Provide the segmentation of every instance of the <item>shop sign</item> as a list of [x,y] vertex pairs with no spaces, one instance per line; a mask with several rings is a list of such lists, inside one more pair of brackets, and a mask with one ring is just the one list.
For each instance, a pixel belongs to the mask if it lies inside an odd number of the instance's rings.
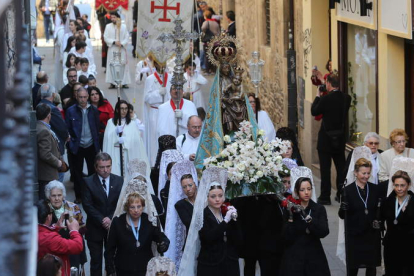
[[411,4],[411,0],[379,0],[378,5],[378,13],[379,19],[378,28],[380,32],[386,33],[391,35],[400,37],[408,39],[412,39],[412,19]]
[[[340,21],[375,30],[377,29],[377,0],[369,0],[365,2],[372,3],[372,10],[367,10],[367,16],[360,16],[361,4],[361,0],[341,0],[341,2],[336,5],[337,18],[339,22]],[[389,1],[395,1],[391,0]]]

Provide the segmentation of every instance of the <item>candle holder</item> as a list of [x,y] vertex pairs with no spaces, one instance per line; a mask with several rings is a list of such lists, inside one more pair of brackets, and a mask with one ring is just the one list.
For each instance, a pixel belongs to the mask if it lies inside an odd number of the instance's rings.
[[263,77],[262,72],[265,61],[261,60],[260,57],[260,53],[256,51],[252,52],[252,59],[248,61],[249,70],[250,76],[251,81],[256,90],[255,95],[256,99],[258,97],[260,85],[262,81]]

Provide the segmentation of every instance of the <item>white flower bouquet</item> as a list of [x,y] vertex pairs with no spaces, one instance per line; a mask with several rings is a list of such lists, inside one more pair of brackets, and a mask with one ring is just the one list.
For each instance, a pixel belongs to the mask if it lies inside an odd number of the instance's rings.
[[259,194],[276,193],[283,188],[278,173],[283,167],[282,158],[281,154],[287,151],[289,143],[278,138],[274,140],[270,141],[265,140],[263,130],[258,130],[256,141],[254,139],[250,122],[246,121],[240,123],[239,131],[234,133],[233,141],[229,135],[224,136],[225,148],[220,154],[208,158],[203,161],[206,168],[213,166],[224,168],[228,170],[228,182],[226,190],[226,197],[230,198]]

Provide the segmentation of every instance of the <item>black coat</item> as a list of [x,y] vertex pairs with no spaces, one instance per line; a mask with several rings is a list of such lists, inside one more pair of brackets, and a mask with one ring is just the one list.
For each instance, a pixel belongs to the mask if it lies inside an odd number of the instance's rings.
[[228,26],[227,33],[228,35],[236,37],[236,22],[234,22],[234,23]]
[[329,276],[330,272],[329,267],[324,250],[321,243],[320,239],[326,237],[329,233],[329,229],[327,215],[325,207],[310,200],[308,206],[305,210],[306,214],[309,214],[312,218],[311,223],[306,223],[298,212],[293,214],[293,222],[287,222],[289,215],[287,211],[285,211],[285,218],[286,220],[283,231],[283,235],[286,245],[285,251],[282,259],[281,266],[280,275],[299,276]]
[[117,276],[124,276],[129,275],[140,276],[144,276],[146,272],[148,263],[153,256],[153,254],[151,246],[153,241],[159,243],[164,242],[169,243],[168,238],[157,227],[153,226],[148,219],[148,215],[142,212],[141,219],[141,225],[139,231],[139,238],[140,246],[136,248],[136,240],[131,227],[126,220],[126,213],[114,218],[112,222],[108,237],[107,248],[105,254],[105,261],[107,273],[110,274],[116,271]]
[[386,274],[391,276],[395,275],[402,276],[414,275],[414,226],[414,194],[409,190],[409,194],[411,197],[404,211],[401,211],[397,218],[398,224],[394,225],[395,215],[395,207],[396,195],[394,191],[393,191],[386,200],[382,206],[381,210],[382,220],[386,222],[387,231],[383,241],[384,247],[384,257]]
[[85,184],[82,188],[82,204],[87,216],[86,226],[88,230],[85,236],[87,240],[96,241],[102,241],[107,235],[107,230],[102,225],[102,220],[106,217],[112,219],[115,211],[124,180],[119,176],[110,173],[110,181],[109,183],[110,187],[108,198],[104,190],[97,174],[96,173],[88,177],[84,178]]
[[[207,206],[204,210],[204,220],[202,229],[199,231],[199,235],[201,243],[201,247],[198,259],[197,276],[239,276],[238,252],[236,245],[240,243],[242,239],[238,225],[238,223],[232,220],[228,224],[224,220],[219,224],[214,215]],[[227,241],[225,241],[225,234],[226,232]]]
[[[375,219],[379,219],[378,203],[380,199],[377,185],[368,182],[365,189],[367,194],[369,188],[369,195],[367,204],[368,214],[365,213],[365,206],[358,192],[356,183],[354,182],[345,187],[346,195],[346,200],[348,203],[347,220],[345,220],[347,232],[347,260],[350,268],[370,267],[381,266],[381,255],[380,232],[373,228],[373,222]],[[339,209],[339,217],[343,219],[345,218],[345,211]],[[365,199],[362,193],[360,194]]]
[[194,206],[189,202],[185,199],[181,199],[175,204],[175,208],[182,222],[186,228],[186,232],[188,233],[191,222],[192,217],[193,213]]
[[317,147],[318,151],[330,152],[335,153],[344,151],[346,142],[345,133],[340,137],[339,142],[340,146],[338,147],[333,146],[332,142],[326,131],[342,130],[345,131],[345,123],[351,101],[351,97],[349,95],[337,90],[329,92],[327,95],[320,97],[316,97],[311,107],[311,112],[312,116],[323,115],[321,127],[318,134],[318,138]]

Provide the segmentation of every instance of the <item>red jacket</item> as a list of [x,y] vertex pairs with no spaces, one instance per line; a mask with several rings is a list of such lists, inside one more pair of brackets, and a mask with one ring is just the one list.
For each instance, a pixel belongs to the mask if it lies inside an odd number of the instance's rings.
[[99,118],[100,120],[100,129],[99,131],[103,133],[105,130],[108,120],[114,117],[114,112],[113,108],[110,103],[106,100],[104,100],[104,104],[103,105],[98,107],[98,109],[100,112]]
[[70,234],[70,239],[66,239],[60,236],[58,232],[59,228],[51,227],[44,225],[38,224],[38,261],[44,256],[48,253],[55,255],[61,259],[63,263],[62,270],[62,276],[69,276],[70,272],[69,255],[73,255],[80,254],[83,250],[83,241],[81,235],[76,231],[72,231]]

